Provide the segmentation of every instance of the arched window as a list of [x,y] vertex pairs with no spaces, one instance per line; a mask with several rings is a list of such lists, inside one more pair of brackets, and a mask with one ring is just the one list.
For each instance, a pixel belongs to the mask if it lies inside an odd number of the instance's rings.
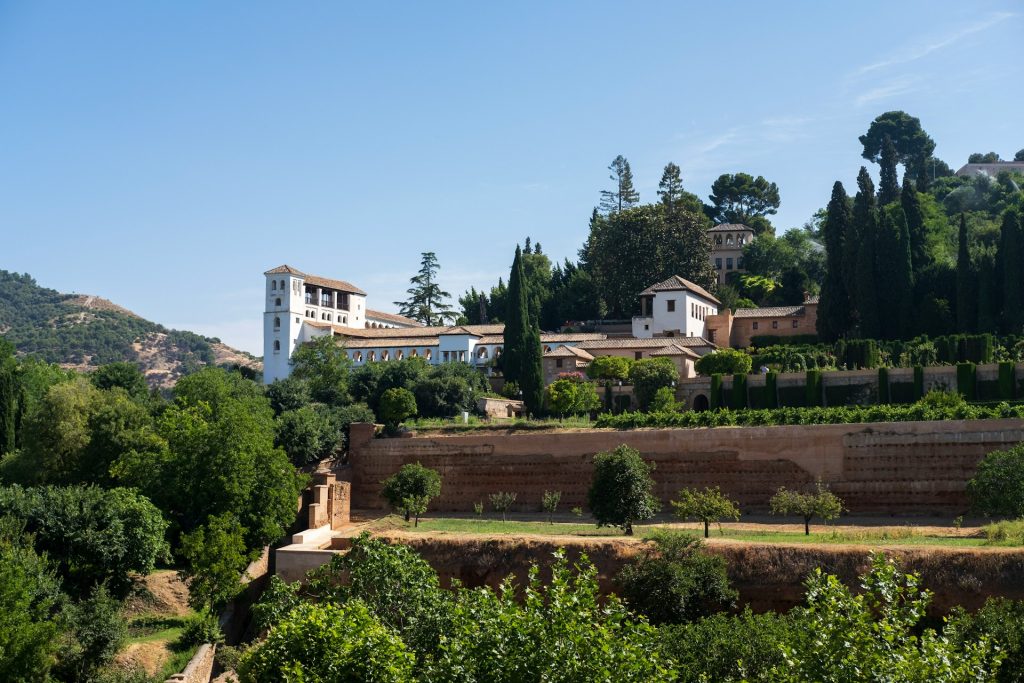
[[282,280],[280,280],[280,290],[283,291],[284,291],[285,287],[285,282],[282,278]]
[[403,360],[404,358],[404,354],[403,350],[398,350],[396,353],[396,360]]
[[429,348],[424,351],[424,356],[429,362],[432,358],[432,352]]
[[279,330],[281,325],[281,322],[280,317],[275,316],[274,321],[274,328],[275,330]]
[[726,244],[729,245],[733,244],[733,237],[731,234],[726,236]]
[[282,305],[282,301],[281,298],[276,298],[275,301],[275,306],[279,306],[278,307]]
[[488,359],[488,352],[487,348],[482,346],[477,352],[477,357],[480,359]]
[[381,353],[381,360],[384,361],[388,361],[390,357],[390,354],[388,350],[383,350]]
[[376,352],[374,351],[370,351],[367,357],[369,362],[375,362],[376,360]]
[[273,282],[272,280],[272,285],[271,289],[276,291],[277,289],[277,282],[275,279]]
[[410,352],[410,357],[418,357],[419,353],[417,349],[412,349]]
[[274,350],[275,352],[279,352],[281,347],[280,345],[280,341],[275,339],[274,344]]

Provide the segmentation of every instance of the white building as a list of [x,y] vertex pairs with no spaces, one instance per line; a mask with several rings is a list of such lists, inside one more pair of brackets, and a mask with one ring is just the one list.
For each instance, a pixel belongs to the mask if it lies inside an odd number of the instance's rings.
[[716,315],[721,304],[719,300],[698,285],[679,276],[673,277],[651,286],[640,293],[641,315],[633,318],[632,327],[633,336],[639,339],[657,337],[705,337],[705,321],[708,315]]
[[413,328],[421,326],[418,322],[398,315],[371,310],[366,307],[367,293],[348,282],[307,274],[287,265],[283,265],[265,272],[264,355],[264,382],[269,383],[286,377],[291,373],[290,358],[297,345],[331,332],[334,328],[353,329]]
[[[504,346],[504,324],[426,327],[408,317],[367,309],[367,293],[348,282],[311,275],[286,265],[266,271],[264,327],[264,383],[269,383],[290,376],[292,354],[299,345],[328,334],[343,340],[349,358],[355,367],[369,363],[419,357],[432,364],[462,361],[489,373]],[[562,347],[577,347],[593,355],[620,355],[636,359],[669,355],[686,356],[686,362],[717,348],[705,339],[704,318],[718,312],[719,301],[695,284],[675,276],[640,293],[644,316],[633,319],[633,338],[609,338],[605,333],[541,333],[542,352],[549,355]],[[555,359],[553,369],[560,369]]]

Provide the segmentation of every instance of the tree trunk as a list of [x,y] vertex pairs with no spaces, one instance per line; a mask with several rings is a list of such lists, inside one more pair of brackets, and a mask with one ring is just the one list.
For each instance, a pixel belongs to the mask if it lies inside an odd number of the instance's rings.
[[404,513],[404,521],[406,522],[410,521],[410,513],[407,509]]
[[805,517],[805,535],[809,536],[809,525],[810,517]]
[[704,524],[704,537],[707,538],[709,537],[709,521],[705,519]]
[[625,535],[630,536],[634,535],[633,534],[633,530],[631,522],[627,521],[624,526],[624,531]]
[[418,513],[415,517],[414,527],[416,527],[418,528],[419,517]]

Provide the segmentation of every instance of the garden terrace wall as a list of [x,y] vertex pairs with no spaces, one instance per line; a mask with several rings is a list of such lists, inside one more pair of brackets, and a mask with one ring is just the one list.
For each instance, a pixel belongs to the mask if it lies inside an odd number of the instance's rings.
[[472,512],[474,502],[486,502],[488,495],[499,491],[516,492],[516,510],[538,511],[544,490],[560,490],[563,509],[586,505],[586,494],[591,480],[593,455],[624,443],[640,451],[643,457],[655,464],[656,495],[666,504],[683,487],[719,486],[748,512],[764,512],[771,496],[780,486],[796,487],[821,479],[842,497],[851,514],[959,515],[969,507],[964,488],[984,454],[1024,441],[1024,419],[985,420],[617,431],[591,430],[513,434],[489,431],[450,436],[421,436],[398,439],[374,438],[372,425],[352,425],[350,455],[353,509],[382,509],[381,482],[405,464],[418,462],[442,474],[442,494],[430,504],[433,511]]
[[[530,564],[540,564],[542,581],[549,582],[552,554],[563,549],[570,561],[576,561],[584,553],[596,567],[602,593],[616,592],[615,575],[644,547],[640,539],[612,538],[573,539],[564,537],[549,539],[533,537],[441,536],[394,532],[383,534],[390,541],[411,545],[437,572],[446,587],[455,578],[468,587],[495,586],[512,573],[519,582],[525,582]],[[740,603],[759,611],[784,611],[803,603],[805,578],[816,568],[838,576],[846,585],[857,586],[857,577],[870,568],[869,550],[865,547],[712,542],[707,548],[727,561],[729,578],[740,594]],[[919,572],[924,586],[935,593],[930,609],[933,616],[947,613],[956,605],[975,610],[990,596],[1024,599],[1024,550],[999,549],[901,548],[887,548],[884,553],[897,559],[906,571]]]

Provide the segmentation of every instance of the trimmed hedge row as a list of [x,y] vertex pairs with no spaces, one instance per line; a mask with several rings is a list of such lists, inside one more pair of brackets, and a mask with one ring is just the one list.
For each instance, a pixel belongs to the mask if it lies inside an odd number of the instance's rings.
[[908,406],[893,405],[830,407],[785,408],[735,411],[724,409],[716,411],[655,413],[629,412],[616,415],[601,414],[596,420],[595,427],[625,430],[641,428],[690,428],[736,426],[808,425],[821,424],[851,424],[871,422],[893,422],[1024,418],[1024,405],[1013,405],[1003,402],[993,406],[971,405],[949,406],[930,406],[917,404]]

